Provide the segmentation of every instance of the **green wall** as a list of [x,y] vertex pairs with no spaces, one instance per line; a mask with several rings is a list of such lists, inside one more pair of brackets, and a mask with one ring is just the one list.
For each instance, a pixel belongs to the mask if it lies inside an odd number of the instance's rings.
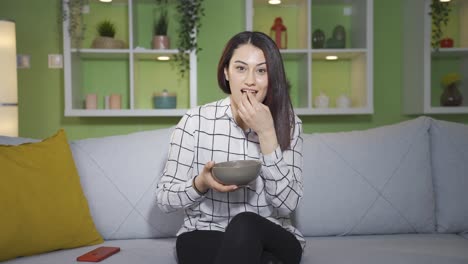
[[[64,88],[63,71],[59,69],[47,69],[47,55],[62,53],[62,40],[59,10],[59,0],[0,0],[0,17],[16,20],[17,40],[17,53],[31,55],[31,69],[18,69],[20,136],[38,138],[46,137],[54,133],[60,128],[64,128],[70,139],[75,139],[129,133],[134,131],[147,130],[171,126],[177,123],[178,117],[64,117]],[[404,0],[374,0],[374,109],[374,115],[339,116],[302,116],[305,132],[326,132],[360,130],[402,121],[415,117],[402,114],[401,90],[402,76],[402,4]],[[223,47],[229,37],[245,28],[244,19],[244,1],[205,0],[206,15],[203,19],[203,26],[199,35],[199,41],[203,50],[199,53],[198,75],[199,97],[201,104],[218,99],[222,94],[216,86],[216,66]],[[462,115],[437,115],[436,118],[464,123],[468,123],[468,114]]]

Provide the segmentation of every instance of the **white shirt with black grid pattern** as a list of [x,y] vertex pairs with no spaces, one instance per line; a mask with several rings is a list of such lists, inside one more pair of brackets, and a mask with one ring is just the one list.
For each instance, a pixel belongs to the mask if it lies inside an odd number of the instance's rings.
[[[174,131],[171,138],[167,163],[157,186],[157,199],[158,205],[162,210],[169,212],[181,208],[185,208],[185,216],[183,225],[177,235],[188,231],[199,230],[211,230],[224,231],[230,220],[239,213],[248,211],[256,213],[283,227],[294,234],[301,244],[305,243],[303,236],[296,228],[291,225],[290,214],[297,206],[303,194],[302,173],[303,158],[302,153],[302,121],[295,115],[295,127],[290,148],[282,152],[279,145],[274,152],[267,155],[261,153],[258,135],[251,129],[245,131],[237,125],[233,118],[230,103],[230,97],[227,98],[189,110],[181,119]],[[253,182],[232,192],[223,193],[211,190],[204,194],[198,193],[193,185],[193,179],[201,173],[206,163],[210,161],[217,163],[232,160],[259,160],[263,163],[259,177]]]

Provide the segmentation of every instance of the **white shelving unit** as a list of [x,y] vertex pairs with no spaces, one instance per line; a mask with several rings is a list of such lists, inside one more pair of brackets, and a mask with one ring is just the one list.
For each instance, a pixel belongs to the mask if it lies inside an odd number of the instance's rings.
[[[292,84],[292,90],[291,95],[296,113],[300,115],[330,115],[373,114],[373,0],[284,0],[278,5],[269,5],[265,0],[246,0],[246,30],[261,31],[270,35],[270,27],[273,23],[275,17],[281,16],[287,28],[289,41],[287,49],[281,49],[288,77]],[[326,38],[331,36],[332,27],[342,23],[346,30],[346,48],[320,48],[314,49],[312,43],[312,33],[319,28],[325,32]],[[324,90],[329,99],[329,107],[319,108],[314,104],[314,99]],[[346,95],[351,101],[351,106],[344,108],[336,107],[335,100],[339,95]],[[328,61],[324,58],[329,55],[339,56],[337,61]],[[330,17],[324,17],[321,13],[328,13]],[[325,87],[329,85],[341,87]],[[290,69],[295,67],[296,71]]]
[[[292,85],[291,96],[297,113],[301,115],[328,115],[373,114],[373,0],[283,0],[283,6],[277,6],[272,15],[280,13],[286,9],[298,14],[293,21],[287,22],[291,46],[286,49],[281,50],[285,64],[287,73]],[[181,116],[190,108],[197,106],[197,58],[194,52],[190,54],[190,69],[187,80],[176,83],[178,106],[174,109],[153,109],[148,102],[151,96],[147,95],[148,85],[158,84],[157,73],[166,71],[173,66],[156,66],[155,74],[149,76],[144,67],[158,63],[153,59],[158,55],[174,55],[178,50],[153,50],[141,43],[142,35],[150,34],[140,19],[149,13],[140,5],[149,5],[152,0],[114,0],[109,8],[124,9],[126,14],[119,19],[124,21],[126,35],[124,40],[129,46],[124,49],[92,49],[85,46],[79,50],[73,47],[68,34],[68,20],[63,25],[65,100],[65,116]],[[332,30],[329,25],[343,24],[346,29],[346,47],[341,49],[312,49],[312,31],[318,28],[325,29],[328,38]],[[269,28],[262,25],[263,21],[272,23],[273,19],[263,16],[260,11],[268,7],[263,0],[246,0],[246,29],[263,31],[269,34]],[[102,88],[108,79],[118,80],[118,93],[122,93],[122,109],[117,110],[102,109],[102,96],[113,88]],[[84,102],[86,94],[91,92],[98,92],[101,108],[94,110],[85,109]],[[329,106],[325,108],[317,108],[314,104],[314,100],[321,92],[325,92],[329,97]],[[351,101],[351,107],[341,108],[335,107],[335,99],[341,95],[346,95]],[[338,55],[338,61],[329,62],[324,59],[326,55]],[[322,16],[322,12],[328,12],[332,15],[328,17]],[[96,10],[91,6],[88,16]],[[93,30],[93,25],[87,25],[89,30]],[[97,74],[103,79],[98,82]],[[89,0],[96,5],[97,0]],[[163,90],[159,86],[155,91]],[[141,95],[143,89],[146,94]]]
[[[468,113],[468,0],[451,0],[452,10],[446,34],[453,34],[451,37],[455,39],[454,47],[450,48],[440,48],[436,50],[431,47],[432,22],[429,14],[430,8],[431,0],[414,0],[410,1],[404,1],[404,27],[403,90],[403,109],[406,114],[464,114]],[[464,99],[461,106],[441,106],[439,100],[443,90],[440,84],[441,76],[452,72],[456,72],[460,74],[462,78],[461,83],[459,87]]]
[[[183,106],[172,109],[153,109],[148,106],[151,99],[149,95],[145,104],[139,103],[139,88],[137,84],[139,71],[138,64],[142,62],[156,64],[155,56],[164,55],[170,56],[177,53],[178,49],[156,50],[146,47],[141,47],[137,35],[139,31],[137,18],[139,10],[138,5],[149,5],[155,1],[141,0],[115,0],[110,4],[100,3],[94,0],[90,0],[90,13],[94,12],[93,8],[100,4],[112,8],[126,9],[127,29],[122,29],[128,31],[128,38],[123,40],[129,47],[124,49],[95,49],[84,47],[79,50],[73,47],[68,30],[69,20],[65,20],[63,24],[64,68],[65,98],[65,116],[182,116],[187,110],[197,105],[197,60],[195,52],[190,53],[190,70],[187,74],[188,87],[181,93],[176,95],[178,99],[183,96],[187,97]],[[127,80],[119,91],[122,95],[122,109],[89,109],[85,109],[84,102],[87,93],[85,79],[97,78],[98,72],[92,77],[87,77],[86,66],[97,60],[102,63],[111,62],[117,62],[126,69],[120,71],[116,70],[111,74],[99,76],[104,79],[121,78]],[[94,91],[99,95],[99,101],[103,101],[103,94],[99,94],[99,87],[93,87]],[[151,83],[159,77],[157,76],[152,79],[145,80],[145,83]],[[68,11],[67,0],[63,0],[63,5]],[[87,25],[87,30],[93,30],[93,25]],[[173,65],[167,64],[168,69]],[[143,108],[137,104],[144,105]],[[163,78],[167,76],[159,76]]]

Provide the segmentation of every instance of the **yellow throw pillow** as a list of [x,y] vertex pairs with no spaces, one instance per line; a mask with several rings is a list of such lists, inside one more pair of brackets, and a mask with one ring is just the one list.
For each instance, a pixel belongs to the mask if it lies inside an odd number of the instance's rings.
[[96,229],[90,213],[87,201],[83,193],[74,160],[64,131],[60,130],[57,134],[40,142],[11,146],[0,145],[0,203],[2,213],[0,219],[0,261],[22,256],[26,256],[61,249],[71,248],[102,243],[103,239]]

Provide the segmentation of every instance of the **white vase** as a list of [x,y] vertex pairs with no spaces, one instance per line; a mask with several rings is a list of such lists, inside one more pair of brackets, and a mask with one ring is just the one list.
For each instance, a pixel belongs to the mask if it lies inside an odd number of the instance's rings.
[[322,91],[317,97],[316,95],[315,102],[315,106],[318,108],[327,108],[329,105],[329,97],[325,94]]
[[336,106],[339,108],[349,108],[351,105],[351,101],[349,97],[343,94],[338,97],[337,96],[336,102]]

